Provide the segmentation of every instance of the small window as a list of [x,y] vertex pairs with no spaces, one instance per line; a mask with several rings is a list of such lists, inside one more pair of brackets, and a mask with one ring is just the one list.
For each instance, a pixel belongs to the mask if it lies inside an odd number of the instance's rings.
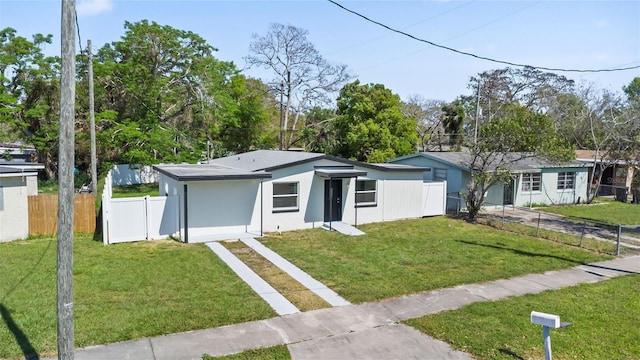
[[574,189],[575,185],[575,172],[559,172],[558,174],[557,189],[559,190]]
[[447,179],[447,169],[439,168],[435,168],[434,171],[433,180],[436,181],[446,181]]
[[291,183],[273,183],[273,212],[297,211],[299,210],[298,195],[298,182],[293,182]]
[[535,173],[524,173],[522,176],[522,191],[540,191],[541,189],[541,175],[540,171]]
[[377,206],[377,195],[376,180],[356,180],[356,206]]

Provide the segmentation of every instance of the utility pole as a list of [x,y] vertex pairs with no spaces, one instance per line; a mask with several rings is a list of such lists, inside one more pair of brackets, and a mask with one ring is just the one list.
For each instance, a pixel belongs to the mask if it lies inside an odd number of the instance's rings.
[[74,168],[75,68],[75,0],[62,0],[61,33],[61,64],[60,87],[60,109],[58,179],[59,188],[58,193],[57,267],[57,324],[58,360],[74,360],[73,282],[74,193],[73,172]]
[[479,115],[479,111],[480,107],[479,107],[480,87],[480,78],[478,78],[476,101],[476,107],[475,122],[474,143],[475,144],[477,144],[478,130]]
[[88,75],[89,97],[89,107],[90,129],[91,153],[91,174],[92,184],[91,189],[94,196],[97,192],[97,166],[96,143],[95,121],[94,102],[94,85],[93,72],[92,51],[91,40],[87,40],[88,62]]

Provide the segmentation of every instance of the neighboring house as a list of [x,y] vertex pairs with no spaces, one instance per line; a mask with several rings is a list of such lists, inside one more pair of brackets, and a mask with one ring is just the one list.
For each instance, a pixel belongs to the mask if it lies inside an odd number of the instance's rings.
[[606,196],[615,194],[615,188],[622,188],[631,189],[634,171],[633,167],[628,165],[625,161],[613,159],[603,159],[601,154],[596,162],[595,150],[576,150],[576,159],[588,165],[589,171],[588,175],[591,180],[591,173],[595,170],[595,175],[593,179],[595,185],[601,170],[604,169],[600,181],[598,192],[598,196]]
[[[323,154],[269,150],[260,150],[211,160],[207,164],[187,165],[157,165],[153,168],[159,172],[159,193],[166,196],[169,202],[178,204],[178,227],[174,233],[186,242],[208,241],[212,235],[247,233],[260,235],[264,232],[285,231],[326,226],[331,221],[356,225],[366,223],[423,217],[424,193],[423,172],[429,170],[422,167],[393,164],[371,164],[348,160]],[[444,195],[435,200],[442,204],[440,214],[444,213]]]
[[16,163],[15,162],[25,163],[23,162],[30,162],[32,158],[35,153],[35,149],[31,146],[26,146],[21,143],[0,143],[0,161]]
[[[513,176],[510,182],[496,184],[487,191],[485,199],[485,207],[492,207],[505,205],[522,206],[533,204],[560,204],[573,203],[586,200],[588,177],[588,168],[581,162],[571,162],[560,165],[554,164],[539,158],[526,158],[512,162],[509,166]],[[427,173],[431,178],[426,180],[446,180],[448,193],[447,206],[447,211],[454,211],[467,206],[460,201],[461,194],[465,192],[471,176],[470,170],[465,164],[469,163],[469,152],[422,152],[390,160],[391,163],[428,167],[433,171]],[[514,154],[514,159],[518,157]]]
[[10,241],[25,238],[29,235],[29,225],[28,196],[38,194],[38,188],[37,179],[38,171],[44,168],[42,164],[23,162],[9,162],[0,160],[0,242]]

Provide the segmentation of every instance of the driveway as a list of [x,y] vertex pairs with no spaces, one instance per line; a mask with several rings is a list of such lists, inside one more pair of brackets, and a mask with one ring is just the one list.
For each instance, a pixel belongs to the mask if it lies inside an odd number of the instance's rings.
[[[594,226],[596,222],[580,222],[561,215],[544,212],[526,208],[514,207],[507,207],[503,208],[485,210],[480,216],[490,217],[495,220],[514,223],[518,223],[539,228],[568,234],[608,242],[613,244],[617,243],[618,230],[617,226],[603,224],[600,226]],[[621,234],[621,246],[636,250],[640,250],[640,237]],[[628,228],[624,228],[624,232],[633,233],[635,229]]]

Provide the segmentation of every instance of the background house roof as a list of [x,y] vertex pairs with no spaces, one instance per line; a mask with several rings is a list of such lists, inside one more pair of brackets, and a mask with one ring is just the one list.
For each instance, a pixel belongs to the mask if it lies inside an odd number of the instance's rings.
[[[508,153],[506,156],[510,171],[517,172],[525,172],[543,169],[544,168],[581,168],[586,166],[583,162],[575,161],[558,163],[554,163],[548,160],[539,157],[529,156],[522,158],[521,157],[527,154],[519,153]],[[459,168],[466,171],[470,171],[468,165],[472,160],[470,152],[463,151],[461,152],[424,152],[410,155],[390,161],[395,161],[408,158],[421,156]],[[489,171],[495,170],[499,162],[496,158],[495,164],[488,167]]]
[[0,177],[4,177],[27,176],[37,176],[38,172],[37,171],[44,167],[40,164],[36,164],[41,166],[39,167],[29,167],[13,166],[9,166],[4,164],[0,164]]

